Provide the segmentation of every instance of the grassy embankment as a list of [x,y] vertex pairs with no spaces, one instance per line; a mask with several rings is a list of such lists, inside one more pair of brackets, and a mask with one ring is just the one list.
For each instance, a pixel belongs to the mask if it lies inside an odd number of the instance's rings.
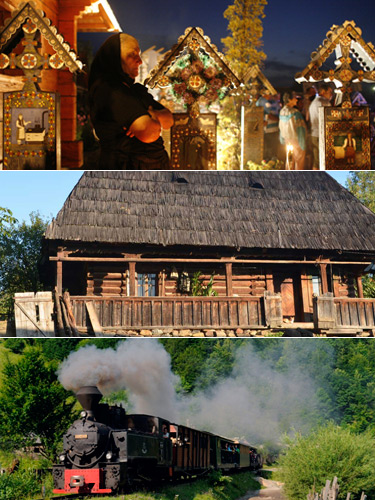
[[[175,485],[168,485],[154,491],[148,491],[132,493],[127,495],[119,495],[118,500],[235,500],[246,494],[247,491],[260,489],[260,485],[254,478],[254,474],[247,472],[242,472],[229,476],[221,476],[220,474],[214,473],[208,478],[186,483]],[[114,497],[107,497],[101,500],[113,500]]]

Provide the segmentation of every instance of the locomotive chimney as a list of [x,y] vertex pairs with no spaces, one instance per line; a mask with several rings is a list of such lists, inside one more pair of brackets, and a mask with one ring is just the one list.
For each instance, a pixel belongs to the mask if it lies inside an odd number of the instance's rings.
[[80,388],[76,394],[76,396],[85,411],[86,411],[90,414],[94,413],[102,397],[102,394],[96,386],[85,386]]

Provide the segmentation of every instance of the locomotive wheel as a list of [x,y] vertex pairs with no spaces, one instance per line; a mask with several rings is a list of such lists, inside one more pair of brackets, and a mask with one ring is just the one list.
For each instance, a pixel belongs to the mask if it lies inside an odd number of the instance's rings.
[[131,469],[127,469],[126,478],[126,483],[129,487],[133,486],[135,481],[136,473],[135,469],[129,468]]

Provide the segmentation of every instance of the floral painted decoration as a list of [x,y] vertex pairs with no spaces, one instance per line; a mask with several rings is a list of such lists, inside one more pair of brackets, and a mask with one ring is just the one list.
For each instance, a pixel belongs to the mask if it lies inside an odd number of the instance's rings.
[[178,59],[168,73],[168,81],[172,95],[179,101],[182,101],[185,107],[189,110],[193,104],[198,103],[208,107],[214,103],[223,99],[229,91],[231,83],[215,62],[208,55],[201,51],[195,51],[189,50],[188,53]]

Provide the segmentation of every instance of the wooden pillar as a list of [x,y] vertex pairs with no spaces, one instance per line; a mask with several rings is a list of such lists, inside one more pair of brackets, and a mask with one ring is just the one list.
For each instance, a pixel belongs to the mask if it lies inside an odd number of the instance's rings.
[[322,293],[324,294],[328,293],[329,289],[328,288],[327,267],[327,263],[320,263],[321,282],[322,284]]
[[357,276],[356,278],[357,288],[357,292],[358,298],[364,298],[363,291],[363,289],[362,276]]
[[232,275],[232,263],[227,263],[225,264],[226,270],[226,294],[228,297],[232,297],[233,295]]
[[310,283],[309,276],[306,270],[307,269],[303,269],[301,273],[301,284],[302,306],[302,312],[304,321],[309,321],[312,314],[312,292],[310,292]]
[[136,263],[134,262],[129,262],[129,295],[132,296],[136,296],[136,280],[135,271]]
[[56,276],[56,284],[57,290],[59,295],[62,295],[62,289],[63,291],[62,282],[63,277],[62,270],[62,266],[63,262],[59,260],[57,261]]
[[165,283],[166,275],[165,270],[161,270],[158,277],[159,282],[158,285],[158,296],[165,296]]
[[[83,163],[83,141],[76,141],[77,113],[77,90],[73,74],[67,69],[62,69],[58,71],[57,91],[61,94],[61,109],[60,113],[61,127],[61,160],[62,168],[67,169],[79,168]],[[86,6],[90,6],[93,2],[92,0],[76,0],[75,2],[59,1],[58,28],[59,32],[72,49],[76,51],[77,47],[77,27],[78,17],[84,10]]]

